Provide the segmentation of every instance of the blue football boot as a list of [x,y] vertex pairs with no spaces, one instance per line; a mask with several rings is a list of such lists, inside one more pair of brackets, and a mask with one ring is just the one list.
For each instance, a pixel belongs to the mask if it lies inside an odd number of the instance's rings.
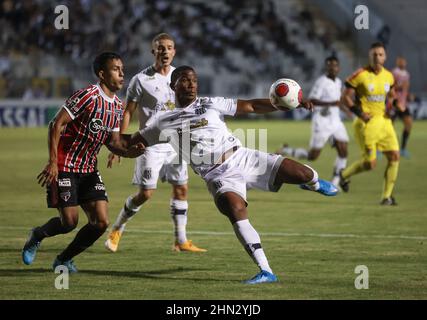
[[311,188],[304,184],[300,185],[300,189],[301,188],[305,190],[314,191],[322,194],[326,196],[333,196],[337,195],[338,191],[338,190],[331,182],[321,179],[318,180],[319,184],[319,189],[315,190],[312,190]]
[[22,253],[22,259],[24,263],[24,264],[28,265],[32,264],[35,259],[37,251],[40,246],[41,242],[36,239],[35,236],[34,232],[35,228],[30,231],[30,232],[29,236],[23,248]]
[[54,261],[52,267],[55,272],[56,267],[61,266],[61,265],[67,267],[69,273],[77,273],[78,271],[78,270],[74,264],[73,260],[61,261],[57,257]]
[[262,270],[252,278],[243,282],[246,284],[252,284],[269,283],[276,282],[278,281],[277,277],[273,274],[267,271],[263,270]]

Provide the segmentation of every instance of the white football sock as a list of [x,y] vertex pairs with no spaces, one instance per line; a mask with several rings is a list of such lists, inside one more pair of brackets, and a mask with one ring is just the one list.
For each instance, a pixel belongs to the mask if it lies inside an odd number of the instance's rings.
[[308,150],[307,150],[303,148],[297,148],[294,150],[294,154],[293,156],[298,159],[307,159],[308,157]]
[[261,241],[259,236],[257,232],[250,223],[248,219],[244,219],[246,220],[241,220],[234,223],[233,226],[236,235],[239,240],[253,260],[259,267],[260,269],[273,273],[270,267],[267,259],[263,250],[261,246]]
[[120,230],[120,232],[123,232],[125,228],[126,223],[140,210],[141,206],[136,206],[132,201],[133,196],[129,196],[126,201],[119,214],[115,222],[112,227],[113,230]]
[[186,231],[187,219],[188,203],[186,200],[182,200],[170,199],[171,218],[172,218],[174,225],[175,240],[181,244],[187,242]]
[[340,171],[346,168],[347,164],[347,158],[342,158],[338,156],[337,156],[335,161],[333,177],[332,182],[336,187],[339,183],[339,179],[340,181],[339,175]]
[[313,177],[311,181],[305,183],[305,185],[309,187],[310,189],[315,191],[319,189],[320,186],[318,180],[318,174],[314,169],[307,165],[304,165],[313,171]]

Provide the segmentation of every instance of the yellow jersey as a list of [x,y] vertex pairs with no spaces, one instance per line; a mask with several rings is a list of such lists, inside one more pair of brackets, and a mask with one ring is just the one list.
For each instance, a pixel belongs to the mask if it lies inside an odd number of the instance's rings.
[[360,68],[349,77],[346,81],[346,86],[354,88],[356,92],[356,100],[360,103],[362,110],[372,116],[384,116],[386,108],[385,103],[387,95],[394,84],[394,78],[391,72],[383,67],[377,75],[369,65],[368,67]]

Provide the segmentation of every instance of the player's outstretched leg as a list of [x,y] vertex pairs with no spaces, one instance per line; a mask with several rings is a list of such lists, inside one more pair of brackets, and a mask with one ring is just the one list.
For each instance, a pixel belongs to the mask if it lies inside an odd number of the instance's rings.
[[51,237],[60,234],[64,234],[69,232],[73,230],[77,225],[78,220],[78,216],[77,207],[67,207],[67,214],[62,214],[62,222],[60,217],[55,217],[51,218],[48,222],[41,226],[33,228],[30,232],[29,236],[23,248],[22,253],[22,259],[24,264],[29,265],[33,263],[36,257],[36,253],[40,246],[43,239],[47,237]]
[[246,203],[242,197],[236,193],[232,192],[225,192],[218,197],[216,204],[219,211],[228,217],[233,226],[236,235],[246,251],[260,269],[260,272],[252,278],[244,282],[247,284],[257,284],[262,283],[277,282],[278,280],[271,269],[261,244],[260,236],[249,221],[247,212]]
[[338,189],[330,182],[325,180],[319,179],[316,171],[310,167],[302,164],[293,160],[287,158],[282,161],[276,176],[275,184],[278,185],[285,183],[292,184],[299,184],[302,189],[317,192],[322,194],[326,196],[334,196],[338,193]]

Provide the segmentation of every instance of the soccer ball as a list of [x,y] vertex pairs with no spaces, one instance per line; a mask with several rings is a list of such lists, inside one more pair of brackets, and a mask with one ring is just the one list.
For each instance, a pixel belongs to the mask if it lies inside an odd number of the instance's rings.
[[288,79],[282,78],[274,82],[270,88],[269,96],[272,105],[281,110],[292,110],[296,108],[301,104],[303,97],[302,89],[298,83],[292,79]]

